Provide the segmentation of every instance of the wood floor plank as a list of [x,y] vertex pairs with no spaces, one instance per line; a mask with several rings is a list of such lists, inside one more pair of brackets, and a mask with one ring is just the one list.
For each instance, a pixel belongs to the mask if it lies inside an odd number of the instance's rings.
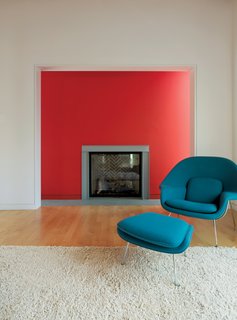
[[[126,217],[148,211],[167,214],[160,206],[54,206],[50,207],[42,207],[37,210],[17,211],[0,211],[0,245],[21,245],[25,246],[29,245],[40,246],[124,246],[124,241],[117,236],[116,227],[117,222]],[[212,221],[195,219],[179,216],[183,219],[193,224],[195,230],[192,242],[192,246],[210,246],[214,245],[214,234]],[[219,245],[230,247],[237,246],[237,231],[233,229],[233,221],[229,211],[226,216],[217,222],[218,236]],[[236,220],[237,222],[237,212],[235,212]]]

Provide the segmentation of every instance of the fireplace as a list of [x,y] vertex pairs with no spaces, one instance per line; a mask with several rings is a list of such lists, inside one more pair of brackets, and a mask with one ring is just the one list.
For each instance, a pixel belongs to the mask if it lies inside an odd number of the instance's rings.
[[89,197],[141,197],[142,175],[141,176],[142,166],[142,152],[89,152]]
[[124,198],[149,199],[149,146],[82,146],[82,199],[87,200],[95,198]]

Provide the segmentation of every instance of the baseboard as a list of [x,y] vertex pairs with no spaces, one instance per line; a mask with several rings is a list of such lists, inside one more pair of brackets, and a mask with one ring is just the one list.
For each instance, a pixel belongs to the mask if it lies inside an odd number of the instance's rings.
[[41,205],[39,204],[0,204],[0,211],[5,210],[35,210],[39,208],[41,206],[77,206],[88,205],[92,206],[105,205],[121,205],[119,206],[125,205],[123,206],[132,205],[160,205],[160,200],[156,199],[157,200],[149,199],[144,200],[138,199],[94,199],[92,200],[43,200],[41,201]]
[[104,198],[100,199],[80,200],[42,200],[41,205],[44,206],[77,206],[88,205],[92,206],[97,205],[121,205],[119,206],[125,205],[123,206],[132,205],[160,205],[160,200],[156,199],[157,200],[149,199],[144,200],[140,199],[117,199],[113,198],[107,199]]
[[39,208],[39,205],[33,204],[0,204],[0,210],[34,210]]

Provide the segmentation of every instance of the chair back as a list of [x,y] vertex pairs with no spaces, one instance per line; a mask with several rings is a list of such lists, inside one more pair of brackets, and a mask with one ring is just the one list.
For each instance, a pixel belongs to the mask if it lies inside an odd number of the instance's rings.
[[209,156],[197,156],[187,158],[181,161],[175,166],[161,183],[161,187],[164,185],[168,185],[176,187],[180,187],[187,186],[188,182],[193,178],[208,178],[213,179],[212,182],[217,180],[221,181],[223,191],[237,191],[237,165],[232,161],[226,158],[221,157]]

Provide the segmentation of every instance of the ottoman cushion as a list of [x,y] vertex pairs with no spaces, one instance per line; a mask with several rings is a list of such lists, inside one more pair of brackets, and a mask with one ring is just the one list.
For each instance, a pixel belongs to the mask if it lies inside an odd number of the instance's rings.
[[190,225],[186,222],[182,220],[172,217],[166,216],[161,214],[150,212],[149,212],[126,218],[118,223],[118,233],[122,235],[126,234],[132,238],[138,239],[145,242],[156,246],[168,248],[176,248],[180,246],[184,241],[187,235],[190,231]]

